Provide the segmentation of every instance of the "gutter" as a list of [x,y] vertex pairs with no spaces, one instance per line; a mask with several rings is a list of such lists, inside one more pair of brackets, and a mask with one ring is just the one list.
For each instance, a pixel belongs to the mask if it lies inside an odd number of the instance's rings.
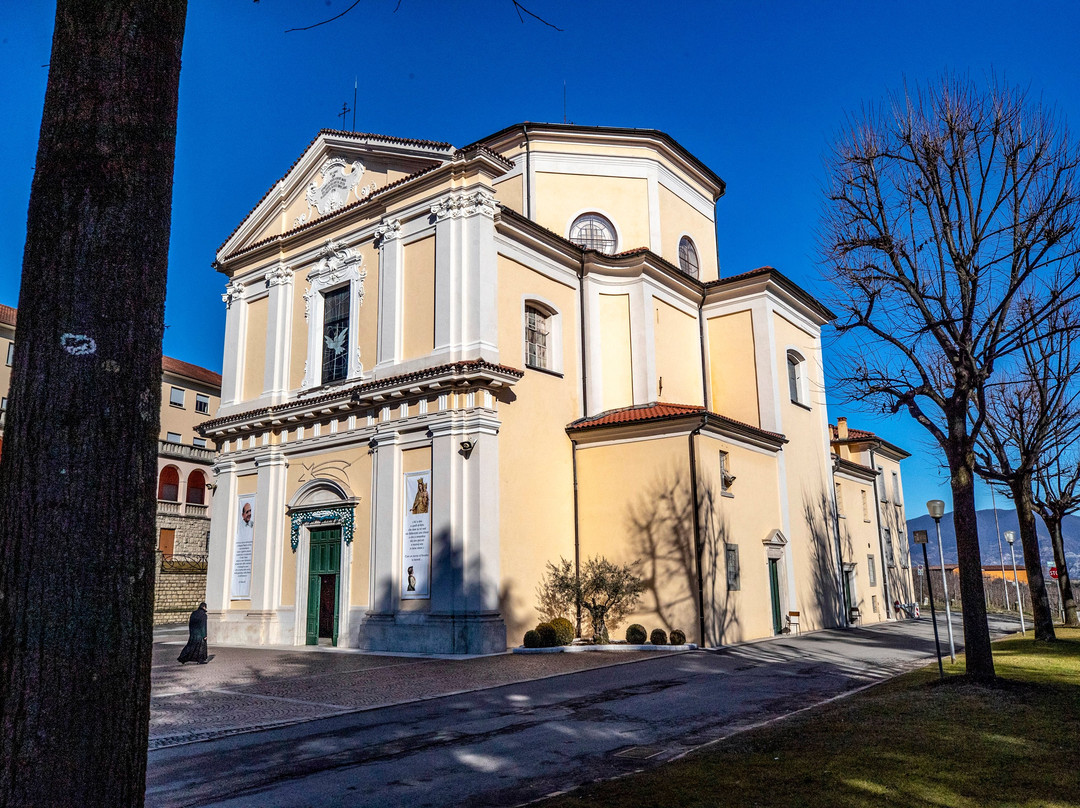
[[[580,588],[580,540],[579,517],[578,475],[576,458],[577,446],[577,441],[571,439],[572,449],[573,502],[574,534],[574,556],[575,578]],[[576,636],[581,637],[581,626],[582,618],[580,602],[575,602],[576,616]]]
[[[839,509],[836,494],[836,488],[835,477],[833,477],[832,497],[836,540],[836,548],[838,559],[840,607],[842,625],[850,628],[850,615],[845,607],[845,601],[846,578],[844,574],[844,564],[843,560]],[[832,465],[833,476],[837,473],[840,457],[837,455]]]
[[695,439],[700,432],[707,424],[707,416],[702,415],[701,423],[689,434],[689,455],[693,524],[693,531],[697,587],[697,601],[699,641],[701,647],[705,647],[705,620],[703,586],[702,559],[702,546],[700,534],[700,526],[699,505],[697,493],[697,483]]
[[[888,565],[887,560],[888,558],[884,549],[884,541],[881,510],[881,500],[878,490],[879,476],[875,459],[874,446],[879,444],[875,443],[870,445],[869,451],[871,466],[874,470],[874,486],[875,512],[877,516],[879,542],[882,566],[882,574],[883,594],[885,602],[886,618],[895,617],[892,613],[892,600],[890,592]],[[880,483],[884,485],[883,478]]]

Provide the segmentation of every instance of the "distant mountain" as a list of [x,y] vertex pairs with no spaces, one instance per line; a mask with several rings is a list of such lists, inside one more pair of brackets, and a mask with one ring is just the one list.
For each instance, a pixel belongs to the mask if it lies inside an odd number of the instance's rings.
[[[1000,560],[994,514],[994,509],[977,511],[980,546],[984,565],[998,565]],[[1063,523],[1063,533],[1066,558],[1070,573],[1075,579],[1080,573],[1080,516],[1072,515],[1066,517]],[[1004,532],[1010,530],[1017,532],[1016,546],[1017,566],[1023,566],[1023,556],[1019,541],[1018,519],[1014,510],[998,509],[997,514],[1002,536],[1001,543],[1006,566],[1011,564],[1009,548],[1004,539]],[[927,530],[929,538],[927,548],[931,565],[939,563],[934,520],[928,515],[907,521],[909,540],[916,530]],[[941,518],[941,531],[946,563],[957,563],[957,555],[952,513],[948,512]],[[1036,517],[1037,531],[1044,568],[1047,562],[1053,563],[1053,553],[1048,532],[1040,517]],[[921,562],[921,550],[912,541],[911,548],[913,561]]]

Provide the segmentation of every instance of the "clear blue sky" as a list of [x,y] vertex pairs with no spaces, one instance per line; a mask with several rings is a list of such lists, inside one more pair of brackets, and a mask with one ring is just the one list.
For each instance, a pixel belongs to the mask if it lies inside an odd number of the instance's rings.
[[[510,0],[401,0],[364,0],[345,18],[310,31],[285,33],[286,29],[315,23],[345,9],[352,1],[192,0],[189,7],[181,89],[164,352],[218,370],[221,366],[224,312],[220,297],[224,279],[210,268],[216,248],[321,128],[338,126],[342,102],[352,104],[354,75],[360,82],[356,129],[465,144],[518,121],[562,121],[564,80],[567,119],[578,124],[657,128],[668,132],[727,180],[727,193],[718,206],[719,257],[724,276],[769,263],[813,291],[820,289],[814,233],[821,205],[822,158],[845,116],[902,84],[929,80],[949,70],[981,78],[994,72],[1040,96],[1080,128],[1076,33],[1080,28],[1080,4],[1072,2],[744,2],[658,3],[653,0],[524,0],[527,7],[566,30],[560,33],[532,20],[520,23]],[[50,52],[54,5],[35,2],[6,4],[0,29],[0,212],[0,303],[17,304],[28,200]],[[885,420],[841,404],[833,395],[829,415],[848,414],[852,425],[870,429],[913,452],[903,471],[910,516],[920,515],[926,498],[949,499],[946,479],[922,429],[900,418]]]

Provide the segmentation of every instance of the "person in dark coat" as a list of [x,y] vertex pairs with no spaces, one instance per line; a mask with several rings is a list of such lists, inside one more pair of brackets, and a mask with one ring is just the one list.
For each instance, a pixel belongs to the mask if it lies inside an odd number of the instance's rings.
[[206,603],[202,602],[191,614],[189,618],[189,640],[179,655],[178,660],[182,665],[191,660],[202,664],[208,663],[207,640],[207,618]]

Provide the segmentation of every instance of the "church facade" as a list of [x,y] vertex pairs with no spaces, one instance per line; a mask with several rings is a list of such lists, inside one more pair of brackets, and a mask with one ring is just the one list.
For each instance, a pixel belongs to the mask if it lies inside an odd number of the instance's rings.
[[[207,590],[212,638],[255,644],[332,644],[371,649],[441,653],[489,653],[516,644],[537,621],[537,589],[548,563],[597,557],[635,565],[648,588],[632,621],[685,632],[692,641],[710,645],[884,618],[856,605],[872,588],[849,589],[854,555],[844,558],[836,509],[835,454],[826,408],[821,329],[833,316],[823,305],[772,267],[720,278],[714,212],[725,183],[670,136],[651,130],[520,124],[460,149],[446,143],[323,130],[217,251],[216,267],[226,275],[226,338],[220,410],[199,430],[218,445]],[[865,473],[846,459],[848,476]]]

